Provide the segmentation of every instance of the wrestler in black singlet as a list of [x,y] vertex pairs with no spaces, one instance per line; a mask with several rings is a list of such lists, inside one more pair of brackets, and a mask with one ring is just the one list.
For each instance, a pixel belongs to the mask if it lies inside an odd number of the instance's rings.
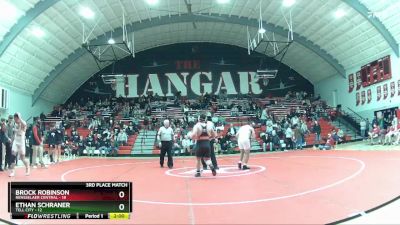
[[211,148],[210,140],[209,136],[207,132],[207,125],[202,125],[201,123],[202,132],[197,141],[196,148],[196,157],[205,158],[210,158],[210,154]]

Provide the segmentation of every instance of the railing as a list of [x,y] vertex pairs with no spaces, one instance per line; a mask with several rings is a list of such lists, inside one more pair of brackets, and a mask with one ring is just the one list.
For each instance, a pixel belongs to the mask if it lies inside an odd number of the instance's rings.
[[348,107],[346,108],[349,110],[354,114],[360,119],[363,120],[364,118],[350,108]]
[[360,135],[360,123],[362,119],[363,121],[363,117],[348,107],[346,108],[352,113],[345,112],[347,111],[342,111],[342,112],[338,117],[338,121],[341,125],[342,124],[347,127],[352,128],[351,130],[353,131],[355,135]]

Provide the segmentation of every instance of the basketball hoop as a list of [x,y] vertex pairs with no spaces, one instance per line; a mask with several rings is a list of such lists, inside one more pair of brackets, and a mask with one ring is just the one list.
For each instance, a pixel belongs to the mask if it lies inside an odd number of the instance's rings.
[[256,77],[260,79],[262,79],[262,83],[265,87],[266,86],[269,84],[269,80],[272,79],[276,78],[276,76],[278,72],[278,70],[257,70],[257,74]]
[[262,81],[264,86],[267,86],[269,82],[269,79],[264,77],[263,76]]

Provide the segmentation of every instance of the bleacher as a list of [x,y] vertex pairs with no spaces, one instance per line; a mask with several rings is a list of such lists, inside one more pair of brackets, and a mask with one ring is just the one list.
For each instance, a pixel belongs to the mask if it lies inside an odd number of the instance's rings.
[[[138,134],[134,135],[128,137],[128,142],[126,146],[119,146],[118,154],[122,156],[149,155],[156,155],[160,152],[159,147],[155,145],[156,133],[158,131],[148,131],[140,130]],[[283,98],[271,98],[257,99],[256,101],[259,106],[266,107],[271,115],[273,113],[276,119],[280,119],[290,113],[290,111],[299,109],[301,113],[305,113],[305,106],[302,105],[301,101],[292,100],[288,101]],[[229,104],[234,104],[239,105],[249,101],[246,99],[231,99],[223,105],[219,105],[215,114],[215,116],[220,116],[224,118],[227,124],[220,134],[221,136],[225,135],[230,123],[237,127],[242,125],[255,116],[254,112],[237,112],[237,115],[232,115],[231,110],[226,107]],[[168,117],[172,119],[182,119],[184,116],[183,110],[180,106],[176,106],[171,100],[164,102],[158,102],[152,103],[152,115],[160,120]],[[257,139],[252,144],[252,151],[258,151],[262,150],[262,142],[260,138],[260,133],[265,131],[265,126],[261,126],[260,128],[256,128]],[[326,138],[328,134],[335,126],[322,119],[320,120],[321,132],[321,139]],[[61,117],[48,116],[44,121],[46,128],[50,128],[50,125],[61,121]],[[71,124],[77,120],[79,120],[87,122],[87,117],[90,113],[81,111],[81,116],[75,119],[70,119]],[[90,129],[79,127],[77,130],[80,136],[87,137],[90,132]],[[315,134],[308,134],[305,138],[306,144],[309,146],[313,144],[315,139]],[[133,120],[130,118],[123,118],[121,114],[114,118],[126,124]],[[101,111],[98,116],[108,117],[112,116],[112,112],[108,111]],[[187,112],[191,115],[196,116],[201,110],[191,109]],[[353,138],[349,135],[346,135],[346,140],[350,140]],[[142,116],[144,113],[144,109],[139,111]],[[311,130],[312,125],[308,124],[309,130]],[[70,131],[66,130],[67,135],[70,135]],[[143,124],[143,118],[138,121]],[[271,104],[276,102],[278,104]],[[98,150],[94,152],[97,154]],[[236,147],[234,150],[238,150]]]

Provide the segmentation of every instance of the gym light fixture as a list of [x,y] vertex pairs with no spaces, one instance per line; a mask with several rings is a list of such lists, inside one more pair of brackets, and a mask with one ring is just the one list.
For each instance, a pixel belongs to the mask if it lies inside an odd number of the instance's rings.
[[221,4],[225,4],[230,2],[230,0],[217,0],[217,3]]
[[335,18],[339,19],[340,18],[344,16],[345,15],[345,11],[341,10],[343,9],[338,9],[334,14]]
[[108,44],[113,45],[111,44],[115,44],[115,40],[112,38],[111,37],[108,41]]
[[84,6],[79,9],[79,14],[83,17],[87,19],[91,19],[93,18],[95,14],[90,8],[86,7],[85,8]]
[[159,3],[159,0],[146,0],[146,2],[150,5],[155,5]]
[[32,27],[31,33],[35,36],[39,38],[42,38],[45,34],[45,32],[39,27],[34,27],[33,29]]
[[290,7],[295,4],[296,0],[283,0],[283,6],[286,7]]

